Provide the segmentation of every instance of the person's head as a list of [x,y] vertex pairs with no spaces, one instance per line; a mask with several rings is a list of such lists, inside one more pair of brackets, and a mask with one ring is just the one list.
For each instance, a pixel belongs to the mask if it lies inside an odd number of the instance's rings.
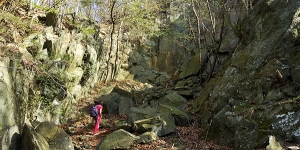
[[103,103],[104,102],[100,101],[94,104],[98,105],[103,105]]

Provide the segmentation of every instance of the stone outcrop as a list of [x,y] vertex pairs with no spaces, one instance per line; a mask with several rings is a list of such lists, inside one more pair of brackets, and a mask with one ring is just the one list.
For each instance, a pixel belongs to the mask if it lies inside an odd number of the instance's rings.
[[72,142],[72,138],[60,128],[54,124],[50,122],[42,122],[40,123],[36,123],[38,124],[34,127],[36,132],[41,135],[47,141],[49,145],[51,150],[62,150],[60,149],[69,150],[74,150],[74,147]]
[[4,132],[3,136],[1,138],[1,147],[2,145],[1,149],[4,150],[16,149],[20,149],[20,145],[19,142],[20,136],[19,127],[16,125],[10,127],[5,131],[1,131]]
[[[27,86],[28,88],[29,83],[28,79],[32,79],[32,76],[29,75],[27,71],[16,73],[18,70],[17,65],[19,63],[12,61],[8,58],[2,58],[0,62],[1,69],[0,74],[0,89],[1,109],[0,114],[1,118],[0,129],[1,130],[0,135],[2,149],[14,149],[14,148],[18,149],[20,131],[22,131],[22,125],[24,121],[25,114],[21,112],[27,110],[23,107],[19,107],[24,103],[16,100],[19,99],[28,98],[28,91]],[[17,60],[20,60],[20,57],[16,57]]]
[[[82,96],[86,95],[87,91],[97,82],[102,75],[99,69],[100,64],[99,59],[100,53],[96,43],[98,39],[93,39],[83,44],[84,36],[74,30],[61,30],[59,34],[55,32],[52,26],[48,27],[41,26],[38,32],[32,33],[21,40],[20,34],[12,34],[13,41],[1,41],[1,49],[6,50],[1,52],[0,67],[2,68],[0,72],[0,86],[1,110],[0,115],[2,119],[0,126],[0,131],[9,131],[0,133],[1,139],[14,139],[14,133],[11,132],[12,127],[17,127],[13,130],[18,135],[24,126],[26,120],[33,120],[41,122],[46,121],[50,121],[58,125],[71,115],[76,114],[71,111],[72,105],[78,101]],[[6,140],[2,147],[11,147],[12,141]],[[32,138],[38,138],[38,135],[33,134]],[[16,29],[14,32],[23,32]],[[60,113],[64,111],[64,116]],[[32,131],[28,128],[28,132]]]
[[27,124],[26,123],[23,129],[23,133],[21,139],[21,149],[25,150],[38,149],[50,150],[50,147],[47,141],[39,134],[35,132],[33,127],[31,125]]
[[21,139],[20,148],[26,150],[36,149],[51,150],[59,150],[63,149],[68,150],[74,150],[74,146],[73,146],[71,137],[67,134],[61,129],[54,124],[50,122],[44,122],[38,123],[37,121],[36,126],[32,126],[30,123],[26,123],[23,129],[23,131],[21,135]]
[[[298,117],[299,109],[298,103],[299,99],[299,86],[297,73],[299,69],[299,14],[300,4],[297,0],[287,1],[276,0],[272,1],[266,1],[260,0],[256,5],[247,18],[243,22],[241,30],[242,36],[241,41],[229,60],[223,65],[223,69],[216,74],[214,78],[209,81],[198,95],[194,107],[194,111],[198,112],[205,131],[209,130],[208,139],[217,139],[221,144],[228,145],[234,145],[234,149],[252,149],[256,147],[265,147],[268,143],[268,135],[273,135],[296,142],[298,138],[298,128],[294,127],[299,125]],[[294,123],[286,125],[290,121]],[[206,133],[202,132],[203,138]]]

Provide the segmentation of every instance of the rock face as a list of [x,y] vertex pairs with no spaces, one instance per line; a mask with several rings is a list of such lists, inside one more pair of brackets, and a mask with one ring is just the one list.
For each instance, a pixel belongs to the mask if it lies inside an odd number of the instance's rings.
[[74,147],[72,142],[72,138],[60,128],[58,127],[54,124],[50,122],[40,122],[42,123],[38,123],[38,124],[35,128],[36,132],[44,137],[49,144],[51,150],[62,150],[60,149],[69,150],[74,150]]
[[[91,38],[88,42],[86,38],[92,36],[91,33],[84,35],[74,30],[62,30],[58,33],[51,27],[41,27],[40,32],[32,33],[21,40],[16,40],[22,37],[17,37],[13,36],[15,43],[11,42],[3,45],[4,39],[1,43],[4,49],[9,49],[1,52],[0,67],[2,68],[0,72],[0,92],[1,106],[0,116],[2,120],[0,124],[0,130],[5,132],[0,133],[1,139],[5,138],[10,139],[15,139],[14,135],[19,133],[24,126],[26,120],[33,120],[41,122],[48,121],[59,124],[65,121],[67,117],[76,117],[76,113],[71,112],[72,104],[76,103],[78,99],[85,95],[88,90],[103,76],[103,71],[99,70],[101,62],[99,57],[101,56],[100,49],[96,43],[101,43],[101,39]],[[6,139],[2,147],[11,147],[14,142]],[[88,24],[84,24],[84,28],[87,28]],[[33,133],[33,138],[38,137]],[[60,113],[64,111],[64,116]],[[82,41],[86,41],[84,45]],[[13,131],[12,127],[16,127]],[[32,131],[28,128],[28,132]]]
[[299,22],[300,4],[297,0],[287,1],[276,0],[266,1],[258,1],[258,2],[247,18],[243,22],[241,30],[242,36],[241,41],[237,47],[230,60],[225,63],[224,69],[216,74],[198,95],[193,109],[201,114],[200,118],[204,128],[209,129],[208,139],[218,139],[221,144],[228,145],[234,145],[234,149],[252,149],[256,147],[265,147],[268,143],[268,135],[274,135],[297,142],[299,130],[299,123],[298,119],[299,107],[298,103],[300,86],[298,82],[299,78],[297,72],[298,72],[300,63],[299,58],[300,54],[299,47]]
[[21,139],[21,148],[24,150],[39,149],[50,150],[50,147],[46,140],[46,139],[43,138],[42,135],[39,134],[34,131],[33,127],[29,126],[31,125],[26,124],[23,129],[23,133]]
[[1,149],[4,150],[16,149],[20,149],[19,140],[20,136],[19,131],[19,127],[17,125],[13,125],[15,126],[10,127],[5,131],[3,132],[5,132],[2,138],[1,139],[1,147],[2,145]]
[[28,150],[36,149],[51,150],[63,150],[61,149],[68,150],[74,150],[74,146],[73,146],[71,137],[68,135],[61,129],[54,124],[50,122],[42,122],[36,124],[38,125],[34,127],[30,124],[25,124],[22,135],[21,136],[21,149]]

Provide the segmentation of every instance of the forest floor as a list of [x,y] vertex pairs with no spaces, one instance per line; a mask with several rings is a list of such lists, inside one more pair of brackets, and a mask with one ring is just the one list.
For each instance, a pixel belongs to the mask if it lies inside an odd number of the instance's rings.
[[[89,96],[81,99],[78,103],[76,110],[81,112],[85,112],[81,117],[70,121],[66,124],[62,125],[62,127],[72,138],[73,142],[75,146],[75,150],[80,149],[94,150],[99,142],[106,136],[111,133],[117,130],[113,125],[115,120],[119,120],[126,119],[126,116],[113,115],[107,114],[103,114],[103,119],[107,119],[108,121],[106,126],[101,126],[99,130],[99,134],[93,136],[93,127],[94,123],[92,119],[88,113],[88,108],[94,104],[94,99],[99,97],[97,88],[101,88],[99,84],[90,92]],[[135,144],[131,146],[128,150],[175,150],[179,149],[190,150],[233,150],[233,148],[223,146],[219,145],[215,142],[209,142],[198,138],[201,130],[197,115],[193,115],[194,122],[186,127],[181,127],[177,126],[174,132],[166,136],[162,137],[155,141],[150,144]],[[192,101],[189,101],[189,106],[191,106]],[[286,143],[286,146],[293,144]],[[265,150],[263,149],[255,149],[258,150]],[[72,132],[69,130],[72,129]],[[285,150],[285,148],[281,150]]]

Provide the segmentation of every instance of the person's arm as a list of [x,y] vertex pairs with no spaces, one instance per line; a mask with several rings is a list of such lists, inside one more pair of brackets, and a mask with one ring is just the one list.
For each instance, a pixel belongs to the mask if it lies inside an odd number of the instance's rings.
[[102,107],[99,111],[99,115],[102,119]]

